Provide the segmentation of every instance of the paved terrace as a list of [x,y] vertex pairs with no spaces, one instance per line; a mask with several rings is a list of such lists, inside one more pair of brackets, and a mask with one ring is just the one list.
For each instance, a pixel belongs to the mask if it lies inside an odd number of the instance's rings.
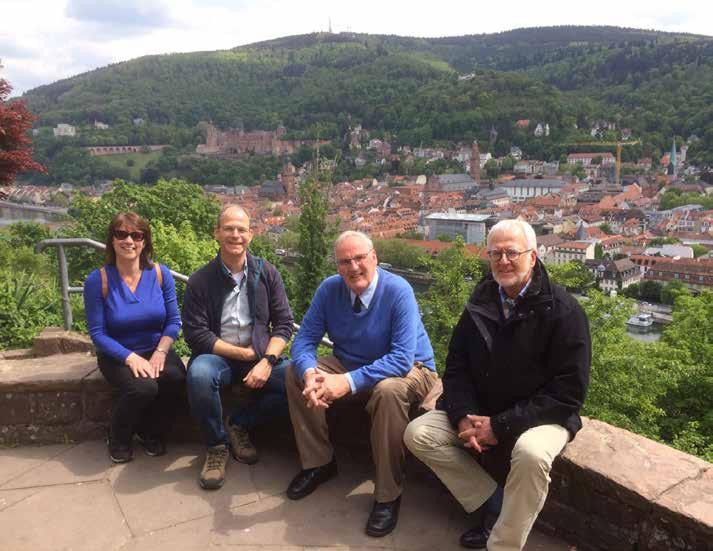
[[[0,548],[9,551],[73,550],[170,551],[219,549],[252,550],[365,550],[370,549],[459,550],[458,536],[471,525],[469,519],[433,476],[411,463],[399,523],[392,535],[377,539],[364,535],[364,527],[371,504],[372,484],[368,452],[338,449],[339,476],[320,487],[314,494],[296,503],[285,498],[285,488],[299,466],[293,442],[288,439],[260,438],[261,460],[252,467],[230,460],[224,487],[216,491],[203,491],[196,482],[202,462],[199,444],[173,444],[165,457],[149,458],[139,450],[131,464],[111,465],[102,441],[87,441],[79,444],[24,447],[0,450]],[[535,531],[526,546],[527,551],[568,551],[571,546]]]
[[[365,436],[368,418],[359,410],[329,416],[333,433],[339,435],[337,453],[340,475],[300,502],[291,502],[283,493],[299,465],[288,423],[282,423],[257,435],[261,461],[252,467],[230,460],[225,487],[215,492],[202,491],[196,482],[203,458],[193,422],[183,414],[166,457],[148,458],[138,448],[134,462],[113,466],[100,439],[108,420],[110,389],[99,373],[87,337],[49,329],[35,340],[33,351],[0,352],[0,551],[84,550],[149,550],[236,549],[245,550],[352,549],[459,550],[458,538],[472,523],[436,478],[414,458],[409,458],[405,491],[398,528],[386,538],[372,539],[363,533],[372,498],[371,461]],[[525,549],[529,551],[713,551],[713,464],[598,421],[585,419],[585,427],[554,464],[549,498]]]

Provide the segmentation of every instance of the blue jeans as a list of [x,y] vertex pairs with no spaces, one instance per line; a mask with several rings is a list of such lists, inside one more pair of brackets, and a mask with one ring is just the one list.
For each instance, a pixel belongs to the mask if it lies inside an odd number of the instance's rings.
[[[233,362],[215,354],[204,354],[195,358],[189,366],[187,377],[187,392],[192,415],[198,421],[207,446],[214,446],[229,443],[224,425],[220,389],[224,386],[242,384],[242,380],[252,367],[253,363]],[[253,390],[255,397],[250,403],[239,405],[230,417],[229,424],[240,425],[250,429],[270,418],[282,415],[287,416],[288,410],[285,386],[285,371],[290,362],[286,359],[272,369],[270,377],[261,389]]]

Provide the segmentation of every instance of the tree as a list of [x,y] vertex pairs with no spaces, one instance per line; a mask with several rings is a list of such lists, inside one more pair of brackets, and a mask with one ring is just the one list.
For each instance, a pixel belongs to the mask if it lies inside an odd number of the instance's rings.
[[684,283],[680,281],[675,280],[667,282],[662,286],[660,296],[660,303],[673,305],[679,295],[689,295],[690,292]]
[[491,159],[486,162],[484,167],[486,171],[487,176],[492,179],[497,178],[500,172],[500,168],[497,163],[494,159]]
[[594,277],[584,264],[578,261],[571,261],[561,265],[553,264],[547,264],[547,270],[551,280],[556,283],[563,286],[569,290],[583,292],[589,288],[595,281]]
[[389,263],[398,268],[409,268],[414,269],[423,267],[428,265],[428,257],[421,248],[411,245],[399,239],[394,239],[384,240],[374,239],[374,245],[380,261]]
[[679,374],[676,386],[669,391],[662,404],[667,412],[667,417],[662,423],[662,435],[680,449],[700,456],[709,461],[713,460],[713,409],[710,404],[713,390],[713,293],[703,292],[700,296],[680,295],[676,300],[673,315],[673,322],[665,330],[662,339],[670,348],[684,352],[690,357],[690,361]]
[[707,254],[708,254],[709,250],[705,246],[698,244],[694,244],[690,245],[693,250],[695,259],[696,258],[698,258]]
[[24,101],[15,101],[11,103],[6,102],[12,89],[11,85],[5,79],[0,79],[0,184],[5,184],[13,182],[17,173],[31,171],[46,172],[44,167],[32,159],[31,141],[28,134],[33,122],[34,117],[27,109]]
[[465,245],[462,237],[458,236],[454,242],[454,246],[441,253],[436,260],[431,261],[431,272],[434,282],[420,301],[420,305],[423,312],[423,321],[432,344],[438,369],[442,373],[445,367],[445,360],[453,328],[456,324],[473,289],[473,282],[480,280],[483,274],[480,263],[476,257],[466,257],[465,252]]
[[186,220],[199,236],[211,236],[220,210],[220,204],[213,198],[205,195],[201,187],[179,179],[161,180],[154,186],[148,187],[119,181],[115,182],[112,190],[104,194],[98,202],[79,196],[69,213],[84,226],[89,236],[103,241],[105,231],[112,217],[119,212],[132,210],[151,222],[160,221],[178,228]]
[[329,254],[329,237],[326,219],[327,207],[327,197],[325,191],[325,184],[313,176],[300,186],[299,192],[301,211],[299,219],[299,251],[298,268],[296,277],[299,294],[296,298],[295,315],[299,320],[306,312],[310,304],[314,293],[321,282],[329,272],[328,260]]
[[597,259],[602,259],[603,257],[603,248],[601,244],[602,243],[596,243],[595,247],[594,258]]
[[630,338],[626,333],[625,321],[632,311],[631,301],[620,297],[608,297],[597,291],[592,291],[582,305],[589,320],[592,343],[592,360],[589,390],[583,413],[601,420],[655,439],[660,439],[660,424],[667,414],[660,402],[676,380],[678,371],[686,360],[685,355],[674,351],[663,343],[643,343]]
[[507,155],[503,160],[501,164],[501,170],[504,172],[511,172],[513,169],[516,162],[514,157],[511,156],[513,155]]

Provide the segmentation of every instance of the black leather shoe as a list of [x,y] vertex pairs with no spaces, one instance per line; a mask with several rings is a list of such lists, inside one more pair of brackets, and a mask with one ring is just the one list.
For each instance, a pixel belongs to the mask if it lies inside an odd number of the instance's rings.
[[401,499],[400,495],[396,500],[383,503],[375,502],[367,522],[366,528],[366,532],[369,536],[376,537],[382,537],[390,533],[394,529],[397,524]]
[[314,468],[301,470],[289,484],[287,491],[287,497],[292,500],[298,500],[303,498],[312,493],[319,485],[337,475],[337,466],[336,461],[334,457],[330,463]]
[[461,546],[472,549],[486,549],[488,540],[497,519],[498,518],[491,515],[486,515],[486,518],[482,521],[480,525],[470,529],[463,533],[460,539]]

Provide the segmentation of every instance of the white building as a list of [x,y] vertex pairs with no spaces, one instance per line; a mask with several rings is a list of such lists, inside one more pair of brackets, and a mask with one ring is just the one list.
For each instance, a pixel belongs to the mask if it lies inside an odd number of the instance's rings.
[[586,260],[594,259],[595,255],[595,242],[583,241],[568,241],[555,246],[553,257],[554,263],[559,264],[564,264],[571,261],[578,261],[584,264]]
[[76,136],[76,127],[68,124],[60,123],[53,129],[53,133],[55,137],[65,136],[72,137]]
[[486,240],[486,221],[491,215],[482,215],[455,213],[434,213],[426,216],[426,224],[428,228],[428,239],[436,239],[442,235],[454,238],[459,235],[464,239],[466,244],[483,244]]
[[505,182],[502,186],[510,196],[513,202],[522,202],[529,198],[545,195],[552,193],[559,193],[564,186],[566,185],[564,181],[557,179],[515,179]]

